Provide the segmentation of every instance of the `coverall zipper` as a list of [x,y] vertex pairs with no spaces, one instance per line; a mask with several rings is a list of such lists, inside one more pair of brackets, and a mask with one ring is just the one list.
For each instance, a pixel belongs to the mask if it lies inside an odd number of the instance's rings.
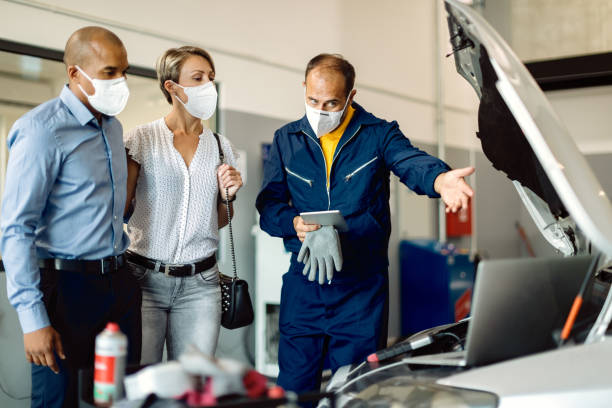
[[[353,134],[340,148],[334,155],[331,162],[330,167],[330,172],[329,177],[331,180],[331,174],[333,166],[334,161],[341,151],[345,145],[347,145],[355,136],[359,131],[362,125],[360,125]],[[319,148],[323,157],[325,163],[326,163],[325,156],[322,148],[318,140],[316,140],[305,132],[302,131],[305,135],[315,142],[315,143]],[[329,182],[326,182],[326,189],[328,197],[328,209],[329,211],[331,206],[331,202]],[[327,170],[325,166],[324,170],[325,174],[325,179],[328,181],[327,176]]]
[[359,167],[355,170],[346,176],[345,177],[345,181],[348,182],[353,176],[359,172],[378,159],[377,155],[376,157],[375,157]]
[[305,182],[311,187],[312,187],[312,180],[307,179],[290,170],[289,168],[285,167],[285,169],[287,172],[289,174]]

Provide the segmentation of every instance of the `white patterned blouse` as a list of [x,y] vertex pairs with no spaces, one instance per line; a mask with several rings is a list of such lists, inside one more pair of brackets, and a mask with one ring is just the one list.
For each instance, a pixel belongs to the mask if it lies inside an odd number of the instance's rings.
[[[205,128],[200,136],[199,145],[188,168],[181,155],[173,145],[173,134],[166,124],[164,118],[139,126],[125,135],[125,143],[129,156],[141,165],[135,193],[135,208],[126,228],[131,241],[129,250],[143,256],[167,263],[179,264],[193,262],[206,258],[216,252],[219,240],[217,207],[218,185],[216,170],[219,164],[218,148],[213,132]],[[226,137],[220,136],[221,144],[229,164],[235,167],[237,156],[231,144]]]

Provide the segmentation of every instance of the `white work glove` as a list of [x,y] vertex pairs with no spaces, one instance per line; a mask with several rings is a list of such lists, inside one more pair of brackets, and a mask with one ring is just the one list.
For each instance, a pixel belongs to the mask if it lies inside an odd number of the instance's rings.
[[340,240],[337,232],[333,226],[322,226],[320,229],[306,233],[304,241],[298,254],[297,260],[304,263],[303,275],[308,275],[308,281],[314,281],[318,273],[318,280],[319,284],[324,284],[326,280],[331,281],[335,270],[340,271],[343,263]]

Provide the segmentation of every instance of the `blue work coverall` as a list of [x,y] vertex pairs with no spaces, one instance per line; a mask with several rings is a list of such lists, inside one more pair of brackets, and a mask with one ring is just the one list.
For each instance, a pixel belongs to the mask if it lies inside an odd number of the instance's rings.
[[[279,375],[278,384],[287,390],[298,392],[318,390],[326,353],[333,372],[341,366],[359,361],[386,344],[388,305],[388,246],[391,228],[389,201],[391,170],[406,185],[418,194],[440,197],[434,190],[434,179],[450,169],[444,162],[414,147],[402,133],[397,123],[379,119],[354,102],[356,110],[334,152],[328,186],[325,160],[321,146],[306,117],[288,124],[276,131],[268,160],[265,165],[263,185],[256,202],[262,229],[273,236],[282,237],[286,249],[292,253],[289,271],[283,277],[280,312]],[[294,228],[293,219],[302,211],[341,210],[350,230],[339,234],[344,261],[342,270],[335,273],[331,283],[310,282],[302,275],[303,265],[296,260],[301,244]]]

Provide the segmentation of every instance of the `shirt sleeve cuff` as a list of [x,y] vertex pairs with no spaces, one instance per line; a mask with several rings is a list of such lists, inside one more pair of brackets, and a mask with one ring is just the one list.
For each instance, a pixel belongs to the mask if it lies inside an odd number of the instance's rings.
[[50,326],[50,322],[47,313],[46,309],[43,303],[41,302],[29,308],[17,311],[18,317],[24,334],[38,330],[45,327]]

